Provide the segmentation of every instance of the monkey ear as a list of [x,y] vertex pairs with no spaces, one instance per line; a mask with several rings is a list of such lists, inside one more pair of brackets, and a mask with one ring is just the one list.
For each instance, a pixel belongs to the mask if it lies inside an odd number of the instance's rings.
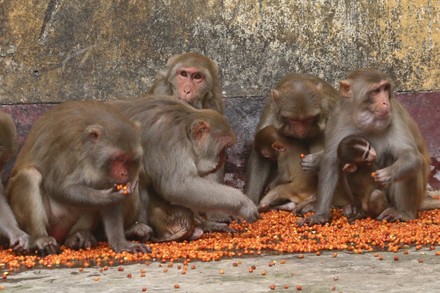
[[95,142],[102,136],[103,130],[103,129],[101,125],[91,125],[87,127],[86,130],[87,137],[90,141]]
[[192,129],[193,136],[196,140],[200,140],[209,130],[210,126],[209,125],[206,121],[198,121],[194,123]]
[[280,92],[278,90],[274,89],[272,89],[271,92],[271,96],[275,103],[279,103],[280,99]]
[[285,145],[277,141],[275,141],[271,146],[275,151],[282,152],[286,151],[286,149]]
[[357,169],[357,165],[349,163],[346,163],[343,167],[343,171],[348,173],[352,173],[356,171]]
[[339,83],[340,87],[339,88],[340,95],[345,98],[351,98],[352,96],[351,85],[349,80],[341,80]]

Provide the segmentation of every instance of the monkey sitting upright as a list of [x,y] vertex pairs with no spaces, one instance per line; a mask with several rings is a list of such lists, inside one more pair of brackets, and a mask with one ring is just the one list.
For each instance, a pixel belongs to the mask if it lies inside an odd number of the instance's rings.
[[256,133],[254,141],[254,148],[261,156],[276,163],[276,170],[272,167],[272,177],[267,184],[268,193],[262,198],[259,204],[259,211],[265,211],[272,209],[278,209],[292,211],[296,205],[309,199],[316,192],[317,180],[317,175],[313,173],[307,173],[302,170],[300,163],[300,154],[308,154],[308,147],[298,139],[290,138],[282,136],[273,126],[267,126]]
[[342,140],[339,145],[337,151],[337,155],[341,164],[341,182],[350,203],[343,210],[344,215],[351,220],[367,217],[376,218],[389,206],[384,187],[377,183],[372,176],[377,169],[375,162],[377,157],[375,150],[367,140],[359,136],[353,135],[349,135]]

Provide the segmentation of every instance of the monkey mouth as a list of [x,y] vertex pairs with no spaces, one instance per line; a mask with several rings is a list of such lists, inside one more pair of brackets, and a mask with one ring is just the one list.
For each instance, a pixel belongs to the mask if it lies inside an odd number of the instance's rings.
[[375,111],[374,114],[377,119],[382,119],[384,120],[389,118],[390,116],[390,111]]

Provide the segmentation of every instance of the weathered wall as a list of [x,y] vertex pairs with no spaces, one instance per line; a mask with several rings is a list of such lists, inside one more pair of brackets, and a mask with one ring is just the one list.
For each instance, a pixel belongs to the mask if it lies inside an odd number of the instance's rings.
[[218,62],[222,71],[225,97],[263,95],[288,71],[312,72],[334,83],[356,67],[374,66],[386,71],[397,79],[399,91],[427,91],[440,89],[440,0],[384,0],[372,1],[286,0],[282,1],[246,0],[203,1],[143,0],[96,1],[36,0],[30,1],[0,0],[0,103],[48,102],[84,98],[110,98],[141,95],[146,92],[155,74],[171,55],[192,50],[205,54]]
[[226,114],[240,139],[229,161],[233,171],[228,175],[235,185],[242,186],[233,176],[242,176],[250,144],[265,95],[276,82],[289,71],[314,73],[333,84],[357,67],[376,67],[386,72],[396,80],[398,92],[421,127],[433,157],[433,183],[440,189],[440,135],[438,126],[440,98],[440,0],[362,0],[358,1],[306,0],[223,0],[178,1],[172,0],[124,0],[100,1],[34,0],[30,1],[0,0],[0,108],[13,114],[23,140],[34,120],[49,107],[48,103],[87,98],[108,99],[145,94],[156,73],[172,55],[188,51],[197,51],[215,60],[220,66],[226,105]]

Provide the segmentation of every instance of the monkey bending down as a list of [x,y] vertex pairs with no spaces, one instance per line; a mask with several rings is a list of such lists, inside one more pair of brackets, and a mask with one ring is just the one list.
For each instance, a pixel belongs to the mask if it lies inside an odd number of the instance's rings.
[[275,173],[269,183],[268,188],[269,192],[261,199],[259,206],[259,211],[266,211],[269,209],[280,209],[292,211],[296,205],[310,198],[316,192],[317,178],[316,174],[306,173],[302,170],[300,163],[300,155],[308,153],[308,147],[298,139],[284,137],[272,126],[267,126],[257,132],[254,141],[254,148],[260,155],[274,162],[274,167],[272,173]]
[[[140,142],[139,127],[119,111],[102,101],[74,101],[60,104],[49,110],[35,122],[27,137],[22,149],[18,155],[6,192],[20,227],[30,235],[32,240],[32,248],[38,249],[42,254],[59,253],[59,244],[63,242],[71,229],[83,213],[98,211],[102,218],[107,239],[111,248],[116,251],[147,252],[149,248],[144,245],[128,242],[124,235],[122,202],[129,199],[131,195],[136,189],[143,151]],[[126,185],[126,191],[114,189],[117,184]]]
[[[160,207],[170,210],[181,206],[194,212],[196,221],[198,213],[214,212],[218,211],[229,215],[241,217],[250,222],[256,221],[259,217],[257,208],[253,202],[237,189],[218,183],[209,176],[223,166],[226,160],[225,149],[235,143],[235,137],[225,117],[216,111],[208,109],[196,109],[183,102],[168,96],[148,96],[137,99],[123,100],[111,102],[132,119],[140,122],[142,131],[141,135],[144,152],[143,161],[144,170],[140,179],[139,187],[142,201],[148,202],[148,197],[159,197],[164,204]],[[211,228],[202,223],[202,229],[207,231]],[[149,223],[154,223],[149,214]],[[222,223],[214,223],[222,227]],[[166,238],[172,239],[170,235]]]
[[[281,135],[298,139],[308,147],[308,153],[314,153],[322,150],[323,144],[324,131],[328,119],[339,97],[338,92],[329,84],[320,78],[309,74],[288,74],[276,85],[267,99],[257,127],[257,131],[271,124]],[[246,190],[246,195],[256,203],[258,203],[266,185],[271,171],[271,162],[266,159],[254,150],[252,150],[249,160],[247,171]]]

